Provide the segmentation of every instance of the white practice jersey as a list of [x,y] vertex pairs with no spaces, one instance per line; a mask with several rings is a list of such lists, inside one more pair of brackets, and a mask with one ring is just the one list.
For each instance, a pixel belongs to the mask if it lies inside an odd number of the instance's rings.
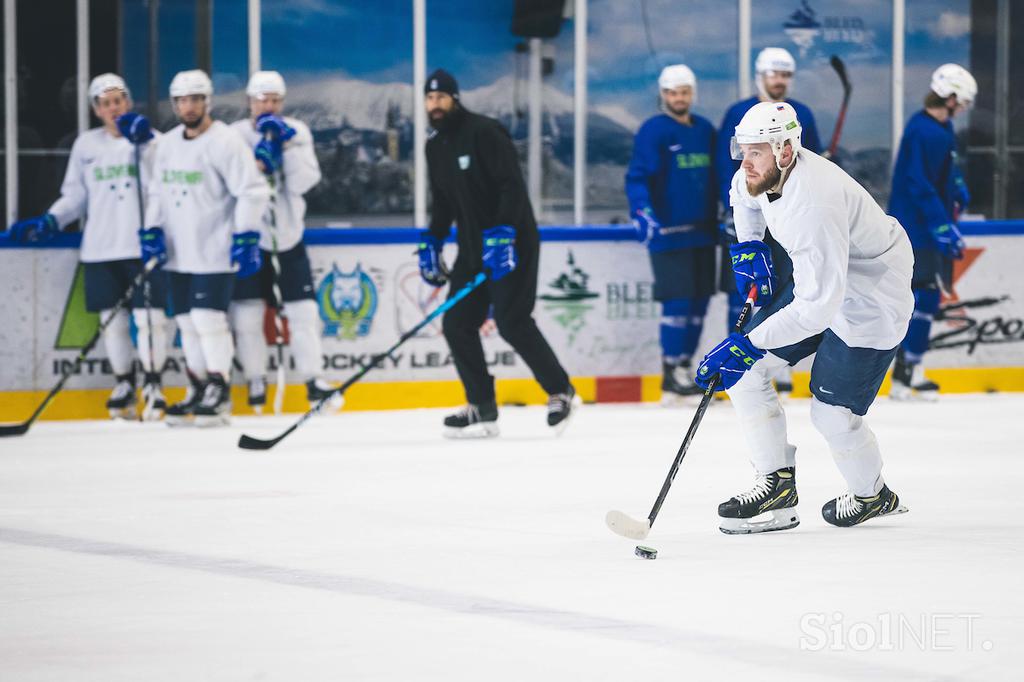
[[[80,255],[81,262],[97,262],[141,258],[138,230],[143,225],[136,182],[137,174],[134,145],[123,137],[115,137],[102,127],[88,130],[77,137],[72,147],[67,168],[61,189],[61,195],[49,210],[62,228],[85,216]],[[161,134],[154,131],[155,138],[141,146],[142,180],[144,190],[148,189],[155,154]]]
[[163,227],[166,236],[168,255],[166,270],[198,274],[231,272],[230,252],[233,233],[260,231],[269,196],[267,184],[258,169],[252,151],[238,133],[221,121],[215,121],[204,133],[192,140],[184,137],[185,125],[179,125],[163,136],[154,161],[154,181],[150,184],[146,220],[147,227]]
[[[321,180],[321,171],[315,154],[312,135],[308,126],[299,120],[287,116],[282,119],[297,132],[284,146],[282,171],[277,174],[276,200],[272,205],[274,216],[272,221],[269,212],[265,218],[260,245],[265,251],[272,251],[275,236],[278,252],[290,250],[302,240],[305,223],[306,204],[303,195],[315,186]],[[251,119],[244,119],[232,123],[231,127],[239,132],[253,149],[261,138]]]
[[748,337],[756,347],[771,349],[792,344],[830,329],[849,346],[887,350],[896,347],[904,338],[915,302],[910,287],[914,258],[906,232],[894,218],[886,215],[867,191],[835,164],[807,150],[799,150],[796,165],[783,186],[781,196],[770,202],[766,193],[753,198],[748,194],[742,169],[734,174],[730,196],[739,241],[762,240],[766,227],[793,260],[794,300],[761,323]]

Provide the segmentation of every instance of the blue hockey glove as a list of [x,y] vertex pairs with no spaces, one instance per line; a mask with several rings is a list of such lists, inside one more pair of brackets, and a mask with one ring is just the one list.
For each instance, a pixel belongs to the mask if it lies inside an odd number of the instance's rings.
[[957,260],[963,258],[963,252],[965,245],[961,234],[955,224],[950,223],[940,225],[931,227],[930,232],[932,237],[935,241],[939,251],[945,256]]
[[485,269],[489,270],[492,280],[497,281],[514,270],[517,264],[515,249],[515,231],[513,227],[506,225],[501,225],[482,232],[484,240],[483,249],[483,262]]
[[435,287],[443,286],[447,282],[449,272],[445,265],[442,257],[443,241],[432,234],[427,229],[421,232],[417,253],[421,277],[427,283]]
[[730,251],[736,286],[739,293],[748,292],[753,284],[757,286],[758,298],[762,306],[774,296],[777,284],[773,266],[770,247],[762,241],[748,241],[730,245]]
[[697,369],[695,379],[697,385],[706,390],[715,375],[720,375],[721,379],[714,390],[718,391],[731,388],[756,361],[764,357],[766,352],[753,346],[747,338],[741,334],[733,332],[730,336],[713,348],[704,358]]
[[117,118],[116,123],[117,128],[126,139],[133,144],[142,144],[154,138],[149,121],[142,115],[132,112],[128,112]]
[[659,234],[661,227],[660,223],[656,220],[650,207],[646,207],[636,211],[633,217],[632,223],[637,232],[637,240],[647,246]]
[[281,168],[283,161],[283,149],[282,145],[279,141],[263,139],[258,142],[254,150],[256,160],[262,163],[262,170],[267,175],[273,175],[277,170]]
[[146,263],[155,258],[159,266],[162,265],[167,261],[168,257],[164,232],[161,227],[150,227],[138,231],[140,241],[142,262]]
[[259,232],[250,230],[245,232],[234,234],[232,239],[231,254],[232,265],[238,265],[237,276],[241,278],[246,278],[255,274],[260,270],[262,263],[261,253],[259,247],[260,236]]
[[10,226],[10,235],[12,240],[24,243],[42,243],[51,241],[60,231],[56,217],[51,213],[46,214],[17,222]]
[[268,137],[281,143],[289,140],[296,134],[296,130],[287,125],[283,118],[270,113],[265,113],[256,118],[256,127],[261,136]]

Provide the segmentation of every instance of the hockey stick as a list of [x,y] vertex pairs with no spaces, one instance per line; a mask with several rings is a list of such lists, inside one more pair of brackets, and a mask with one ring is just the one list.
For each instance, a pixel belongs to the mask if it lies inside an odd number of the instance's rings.
[[841,59],[837,56],[833,55],[830,60],[830,64],[837,74],[840,80],[843,90],[843,98],[842,103],[827,152],[829,158],[833,158],[837,150],[845,119],[852,90],[852,85],[848,78],[845,65]]
[[57,393],[61,390],[68,378],[77,371],[81,364],[95,346],[106,328],[119,312],[127,306],[138,286],[145,281],[158,264],[157,259],[149,259],[143,269],[130,284],[127,290],[120,300],[111,308],[110,315],[101,323],[93,336],[76,357],[70,370],[66,369],[62,372],[61,378],[28,419],[22,423],[10,425],[0,425],[0,437],[21,435],[25,434],[33,423],[37,419]]
[[[644,521],[638,521],[618,510],[608,511],[605,521],[608,527],[615,533],[631,539],[642,540],[646,538],[665,500],[683,459],[711,401],[720,379],[720,375],[716,375],[711,380],[704,394],[686,434],[681,444],[648,518]],[[744,305],[735,324],[734,331],[741,332],[757,298],[757,290],[755,286],[750,289]]]
[[[155,356],[153,340],[151,309],[151,285],[148,277],[143,280],[143,295],[147,327],[147,345],[150,364],[150,372],[156,373],[162,369],[158,370],[155,365]],[[141,159],[140,144],[136,143],[134,147],[134,152],[136,171],[136,185],[140,224],[141,228],[145,226],[145,220],[141,172]],[[144,395],[145,402],[143,408],[142,419],[152,416],[154,396],[151,392],[149,395]]]
[[256,450],[269,450],[294,431],[311,417],[320,412],[337,394],[341,394],[377,366],[384,359],[388,357],[399,347],[425,327],[433,320],[453,307],[486,280],[486,274],[482,271],[451,297],[437,307],[415,326],[403,334],[392,346],[382,353],[376,355],[359,371],[320,400],[287,429],[278,436],[268,440],[259,439],[244,434],[239,438],[238,446],[243,449]]
[[[271,190],[269,213],[270,217],[272,246],[271,257],[271,266],[273,275],[272,284],[272,306],[274,310],[275,336],[275,343],[277,354],[276,388],[273,409],[275,414],[281,414],[286,384],[284,345],[284,330],[285,320],[283,296],[280,287],[280,264],[278,256],[276,209],[277,197],[277,189],[276,174],[266,176]],[[270,133],[266,133],[269,139]]]

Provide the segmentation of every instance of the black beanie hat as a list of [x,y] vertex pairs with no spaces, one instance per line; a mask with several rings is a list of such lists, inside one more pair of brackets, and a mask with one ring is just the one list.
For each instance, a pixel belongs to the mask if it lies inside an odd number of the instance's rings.
[[425,85],[424,94],[437,91],[447,93],[455,99],[459,99],[459,87],[454,77],[447,71],[439,68],[428,76]]

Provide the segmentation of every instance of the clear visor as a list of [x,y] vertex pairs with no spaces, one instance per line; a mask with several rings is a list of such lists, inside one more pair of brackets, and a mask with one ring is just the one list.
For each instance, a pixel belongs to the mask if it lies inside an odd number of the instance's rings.
[[[741,145],[752,145],[766,142],[762,139],[749,139],[743,136],[733,136],[730,141],[730,155],[733,160],[742,161],[745,157],[744,151]],[[769,143],[764,148],[764,153],[771,153],[771,148]],[[755,153],[762,152],[761,148],[751,150]]]

